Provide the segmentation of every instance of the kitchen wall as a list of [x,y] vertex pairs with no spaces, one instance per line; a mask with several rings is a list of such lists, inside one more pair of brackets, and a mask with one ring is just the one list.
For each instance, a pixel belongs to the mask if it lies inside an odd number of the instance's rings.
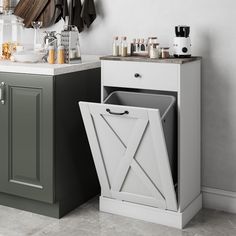
[[174,0],[167,0],[163,1],[159,0],[138,0],[134,1],[130,0],[97,0],[96,3],[99,16],[91,28],[91,29],[81,34],[81,45],[84,53],[110,54],[111,50],[112,37],[115,35],[126,35],[131,39],[137,37],[145,37],[157,35],[160,41],[164,46],[170,44],[174,35],[174,26],[178,24],[186,24],[191,26],[191,35],[194,55],[200,55],[203,57],[202,82],[202,185],[213,188],[236,192],[236,84],[236,66],[234,58],[236,51],[236,27],[234,22],[236,22],[236,0]]
[[174,26],[178,24],[186,24],[191,26],[191,35],[194,55],[200,55],[203,57],[202,68],[202,177],[202,185],[208,187],[230,191],[236,191],[236,110],[235,106],[236,96],[236,66],[234,58],[236,51],[236,27],[234,22],[236,22],[236,0],[174,0],[167,0],[163,1],[159,0],[111,0],[96,0],[98,17],[90,29],[85,31],[80,35],[81,41],[82,52],[89,54],[111,54],[112,37],[115,35],[127,35],[129,39],[140,37],[158,36],[159,40],[163,45],[167,45],[171,44],[174,34]]

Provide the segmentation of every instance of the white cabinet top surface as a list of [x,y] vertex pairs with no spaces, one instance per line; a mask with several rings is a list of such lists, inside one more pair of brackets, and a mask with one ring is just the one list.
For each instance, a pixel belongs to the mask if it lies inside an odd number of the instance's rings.
[[7,61],[0,61],[0,72],[19,73],[35,74],[46,75],[58,75],[63,74],[80,71],[98,68],[101,66],[99,55],[82,55],[82,62],[78,64],[59,64],[37,63],[22,63]]
[[118,56],[104,56],[99,59],[106,61],[123,61],[140,62],[158,63],[173,64],[183,64],[199,60],[201,60],[201,57],[195,56],[197,57],[183,58],[176,58],[172,57],[165,59],[152,59],[147,57],[135,56],[122,57]]

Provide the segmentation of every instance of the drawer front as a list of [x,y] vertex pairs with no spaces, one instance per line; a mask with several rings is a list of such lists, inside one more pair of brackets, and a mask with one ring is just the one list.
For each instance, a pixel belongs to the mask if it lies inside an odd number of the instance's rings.
[[174,91],[178,91],[178,66],[180,65],[175,64],[171,64],[143,62],[111,61],[102,61],[102,80],[103,86],[124,87],[129,88],[148,89],[159,90]]

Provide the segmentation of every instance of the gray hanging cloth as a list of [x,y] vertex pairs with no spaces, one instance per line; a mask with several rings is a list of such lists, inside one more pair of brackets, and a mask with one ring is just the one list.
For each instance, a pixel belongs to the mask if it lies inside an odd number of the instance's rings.
[[85,25],[89,28],[90,26],[96,18],[96,11],[95,7],[94,0],[84,0],[82,9],[81,14],[81,16]]
[[65,21],[65,17],[70,15],[69,14],[68,4],[67,0],[61,0],[63,1],[62,8],[62,17]]
[[69,25],[74,25],[78,28],[79,32],[82,32],[84,27],[83,21],[81,17],[81,13],[82,7],[81,0],[71,0],[71,2],[69,8]]
[[56,8],[54,14],[54,18],[53,16],[54,23],[58,22],[62,17],[65,20],[66,15],[67,16],[69,16],[69,13],[67,0],[55,0],[55,6]]

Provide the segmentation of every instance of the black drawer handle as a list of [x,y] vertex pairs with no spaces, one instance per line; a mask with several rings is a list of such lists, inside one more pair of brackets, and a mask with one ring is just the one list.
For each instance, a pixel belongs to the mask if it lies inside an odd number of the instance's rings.
[[129,112],[128,111],[124,111],[123,113],[112,112],[110,109],[106,109],[106,110],[109,114],[116,115],[122,115],[129,114]]
[[141,78],[141,75],[139,73],[135,73],[134,76],[136,78]]

